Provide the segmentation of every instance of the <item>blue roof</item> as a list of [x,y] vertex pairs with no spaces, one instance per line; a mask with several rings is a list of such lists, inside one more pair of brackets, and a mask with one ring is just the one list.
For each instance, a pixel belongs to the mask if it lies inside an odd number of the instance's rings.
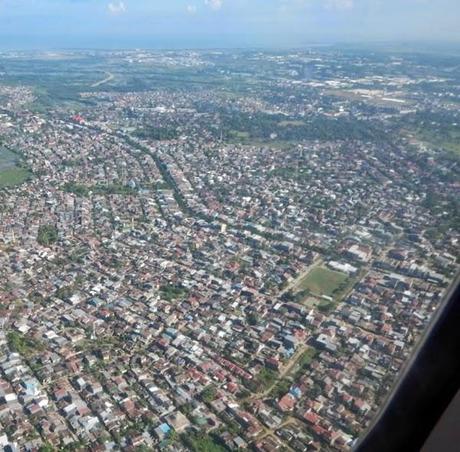
[[297,387],[292,387],[289,392],[297,398],[300,398],[302,394],[301,389]]
[[171,430],[171,427],[166,423],[164,423],[159,426],[159,427],[162,432],[166,434],[167,433]]

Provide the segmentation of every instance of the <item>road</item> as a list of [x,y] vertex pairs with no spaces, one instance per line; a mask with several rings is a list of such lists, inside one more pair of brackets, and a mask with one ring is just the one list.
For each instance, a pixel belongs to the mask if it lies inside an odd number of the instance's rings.
[[112,73],[108,72],[107,73],[107,77],[102,80],[99,81],[91,85],[92,88],[97,87],[110,81],[114,79],[114,75]]
[[301,345],[294,354],[291,358],[286,366],[280,371],[279,375],[276,380],[271,386],[261,393],[255,394],[254,398],[263,398],[270,394],[271,392],[282,379],[288,375],[298,362],[303,353],[310,348],[306,345]]
[[[292,451],[294,450],[284,441],[280,438],[276,436],[275,431],[275,430],[269,428],[265,428],[263,432],[257,437],[258,442],[259,441],[268,436],[272,436],[277,442],[282,444],[287,450]],[[286,420],[277,427],[276,426],[276,430],[279,430],[289,425],[294,424],[298,425],[299,421],[295,418],[291,416],[288,416]]]

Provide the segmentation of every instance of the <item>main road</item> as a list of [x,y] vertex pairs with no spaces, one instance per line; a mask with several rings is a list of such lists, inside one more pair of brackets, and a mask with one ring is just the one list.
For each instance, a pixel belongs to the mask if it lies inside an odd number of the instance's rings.
[[114,75],[111,73],[106,71],[107,77],[102,80],[99,81],[91,85],[92,88],[97,87],[103,84],[107,83],[112,80],[114,79]]

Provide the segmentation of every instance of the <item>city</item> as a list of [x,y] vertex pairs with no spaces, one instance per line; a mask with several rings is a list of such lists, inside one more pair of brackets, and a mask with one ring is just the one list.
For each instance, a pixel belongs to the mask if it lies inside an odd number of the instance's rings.
[[0,448],[14,450],[306,451],[349,450],[372,420],[459,269],[460,208],[460,72],[460,57],[329,47],[293,51],[81,51],[0,53],[0,336]]

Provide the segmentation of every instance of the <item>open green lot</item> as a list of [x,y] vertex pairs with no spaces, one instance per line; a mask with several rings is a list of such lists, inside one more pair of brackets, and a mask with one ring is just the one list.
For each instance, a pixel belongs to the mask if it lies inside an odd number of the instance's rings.
[[403,133],[407,134],[410,138],[414,138],[418,141],[434,149],[442,149],[447,152],[456,157],[460,157],[460,126],[448,124],[437,125],[429,125],[427,124],[422,127],[416,127],[405,129],[403,129]]
[[229,134],[230,136],[230,137],[238,139],[246,140],[250,138],[250,136],[249,132],[245,131],[234,130],[230,130]]
[[13,167],[4,170],[0,170],[0,188],[13,186],[20,184],[26,180],[31,174],[25,169],[17,167]]
[[12,186],[19,184],[23,182],[30,176],[30,172],[27,170],[18,166],[17,163],[19,156],[9,150],[0,147],[0,188]]
[[344,290],[349,286],[350,278],[346,274],[328,269],[323,267],[315,267],[310,271],[300,283],[298,287],[299,290],[307,290],[313,294],[321,296],[323,295],[335,298],[337,299]]

